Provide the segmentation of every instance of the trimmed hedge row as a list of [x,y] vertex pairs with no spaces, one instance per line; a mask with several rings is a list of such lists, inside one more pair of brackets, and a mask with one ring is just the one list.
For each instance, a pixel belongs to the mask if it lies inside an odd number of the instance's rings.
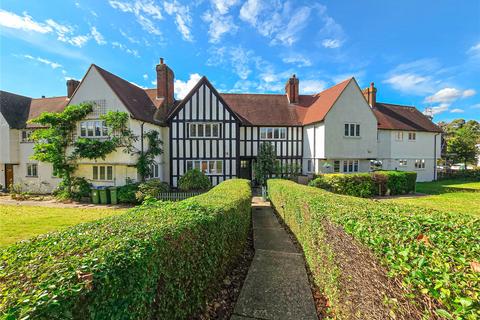
[[335,281],[328,281],[337,277],[336,272],[342,272],[341,268],[318,257],[320,252],[324,252],[323,257],[335,256],[335,252],[330,251],[322,235],[325,231],[322,225],[324,219],[342,227],[346,233],[352,236],[375,253],[393,276],[397,276],[403,281],[403,285],[412,297],[420,297],[424,296],[437,301],[443,306],[433,311],[440,317],[450,318],[477,319],[480,315],[480,272],[476,270],[479,266],[480,246],[478,239],[480,232],[480,219],[476,217],[456,215],[418,207],[388,203],[334,194],[318,189],[297,184],[290,181],[273,179],[268,181],[269,196],[273,204],[302,244],[308,263],[317,283],[324,291],[334,311],[340,315],[343,306],[339,305],[338,290]]
[[177,203],[163,202],[147,203],[124,214],[78,225],[61,232],[47,234],[0,250],[0,288],[1,296],[0,313],[7,319],[21,318],[68,319],[185,319],[203,307],[207,299],[244,248],[250,223],[250,204],[251,192],[248,180],[235,179],[223,182],[207,193]]
[[327,190],[336,193],[366,198],[378,195],[393,195],[410,193],[415,191],[415,187],[417,175],[415,172],[397,171],[377,171],[372,173],[336,174],[325,174],[317,175],[315,179],[310,182],[309,185]]

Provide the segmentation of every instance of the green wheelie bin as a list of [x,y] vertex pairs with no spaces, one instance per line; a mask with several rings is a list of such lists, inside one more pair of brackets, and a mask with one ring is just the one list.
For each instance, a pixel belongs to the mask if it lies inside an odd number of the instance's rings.
[[100,198],[100,203],[103,204],[107,204],[109,203],[108,199],[108,195],[107,188],[104,187],[98,190]]
[[99,190],[95,188],[92,188],[91,191],[91,199],[93,204],[99,204],[100,201]]
[[118,204],[117,189],[117,187],[111,187],[107,190],[109,190],[110,198],[110,202],[113,206],[114,205]]

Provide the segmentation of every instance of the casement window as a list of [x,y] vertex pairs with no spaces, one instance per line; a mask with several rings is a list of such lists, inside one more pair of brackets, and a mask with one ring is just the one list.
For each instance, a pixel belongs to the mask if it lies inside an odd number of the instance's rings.
[[201,171],[207,175],[215,175],[222,174],[223,172],[223,161],[221,160],[187,160],[186,163],[186,168],[188,172],[188,170],[197,169]]
[[96,138],[100,138],[107,137],[108,135],[108,130],[105,121],[99,120],[90,120],[86,121],[81,121],[80,124],[80,136],[83,137]]
[[402,131],[398,131],[395,133],[395,137],[396,141],[403,141],[403,133]]
[[415,169],[424,169],[425,167],[425,159],[416,159],[415,162]]
[[32,141],[31,136],[33,132],[33,130],[22,130],[21,133],[21,142],[33,142],[33,139]]
[[414,132],[409,132],[408,135],[408,140],[411,141],[415,141],[416,139],[416,133]]
[[159,165],[155,163],[150,166],[150,174],[145,178],[148,179],[159,178]]
[[220,136],[220,123],[190,123],[189,126],[189,137],[192,138],[219,138]]
[[26,166],[27,170],[26,175],[28,177],[38,177],[38,164],[34,163],[28,163]]
[[340,161],[338,160],[334,160],[334,162],[333,169],[334,173],[339,173],[340,171]]
[[343,160],[343,172],[346,173],[358,172],[359,170],[359,160]]
[[344,126],[344,136],[347,137],[360,137],[360,124],[350,123],[345,123]]
[[287,128],[277,127],[263,127],[261,128],[260,129],[260,139],[263,140],[285,140],[286,138],[286,134]]
[[109,165],[94,165],[92,168],[92,180],[101,181],[112,181],[113,179],[113,166]]
[[307,171],[308,173],[312,173],[314,170],[314,160],[310,159],[308,159],[307,162]]
[[403,159],[400,159],[399,162],[399,166],[407,166],[407,160]]

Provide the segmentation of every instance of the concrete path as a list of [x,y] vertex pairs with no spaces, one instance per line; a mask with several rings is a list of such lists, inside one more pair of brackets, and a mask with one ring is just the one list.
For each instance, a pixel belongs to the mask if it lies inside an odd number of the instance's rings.
[[261,319],[317,319],[314,303],[307,276],[303,258],[291,241],[289,236],[279,223],[268,202],[263,202],[261,198],[255,196],[252,201],[252,213],[255,254],[246,279],[234,310],[231,320]]

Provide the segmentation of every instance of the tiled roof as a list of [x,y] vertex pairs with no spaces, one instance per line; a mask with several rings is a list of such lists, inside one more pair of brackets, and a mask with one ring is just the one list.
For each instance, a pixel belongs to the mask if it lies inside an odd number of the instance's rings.
[[[34,119],[41,115],[41,113],[46,112],[60,112],[64,110],[68,102],[67,98],[68,97],[64,96],[62,97],[40,98],[36,99],[32,99],[30,107],[28,116],[28,120]],[[27,124],[27,127],[37,127],[39,126],[33,123],[31,124]]]
[[419,111],[414,107],[377,102],[373,109],[378,121],[378,129],[393,130],[421,131],[436,132],[441,132],[443,131],[426,116]]

